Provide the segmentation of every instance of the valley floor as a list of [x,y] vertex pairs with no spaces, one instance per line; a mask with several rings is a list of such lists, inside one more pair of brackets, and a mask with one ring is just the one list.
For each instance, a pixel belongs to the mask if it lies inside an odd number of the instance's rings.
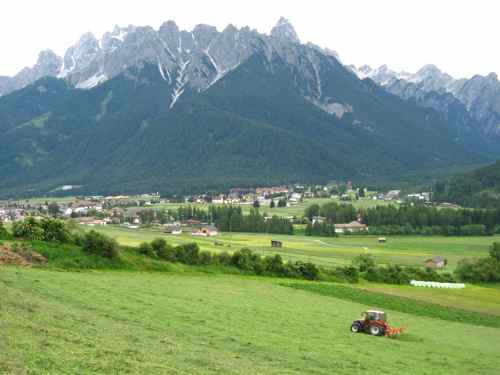
[[396,340],[349,333],[349,326],[367,306],[285,286],[287,280],[223,275],[149,273],[114,271],[90,272],[60,272],[48,270],[0,267],[0,331],[0,373],[11,374],[306,374],[496,374],[500,365],[500,329],[452,322],[389,311],[389,320],[393,325],[407,327],[407,333]]
[[[500,242],[500,236],[466,237],[420,236],[385,236],[388,242],[381,245],[378,241],[378,236],[355,235],[343,236],[337,238],[319,237],[312,237],[298,234],[293,236],[284,235],[242,233],[223,233],[216,237],[209,238],[192,236],[188,233],[178,236],[165,234],[159,229],[130,229],[123,227],[109,225],[101,227],[86,227],[85,229],[97,230],[117,239],[120,244],[130,246],[137,246],[142,242],[150,241],[158,237],[164,238],[171,244],[181,244],[191,242],[197,242],[201,249],[216,252],[227,251],[231,252],[246,247],[259,254],[266,255],[278,253],[286,260],[295,260],[309,261],[322,266],[333,266],[350,264],[353,258],[361,254],[371,254],[378,264],[394,264],[406,266],[422,266],[426,260],[436,256],[444,256],[449,261],[445,271],[451,272],[461,259],[487,256],[490,247],[493,242]],[[273,239],[280,240],[283,244],[283,248],[274,248],[270,246]]]

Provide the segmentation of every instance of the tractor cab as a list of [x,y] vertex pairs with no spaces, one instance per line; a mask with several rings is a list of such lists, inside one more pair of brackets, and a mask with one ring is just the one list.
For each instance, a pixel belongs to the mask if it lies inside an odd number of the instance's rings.
[[362,318],[366,321],[386,321],[387,319],[386,313],[382,311],[374,310],[366,310],[368,311],[362,313]]

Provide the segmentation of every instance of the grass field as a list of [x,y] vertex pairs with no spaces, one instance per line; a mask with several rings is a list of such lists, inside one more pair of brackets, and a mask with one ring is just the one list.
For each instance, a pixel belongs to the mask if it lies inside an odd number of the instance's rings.
[[60,272],[32,269],[2,268],[0,274],[1,297],[0,302],[0,374],[277,374],[471,374],[496,374],[500,364],[500,329],[447,321],[388,310],[391,324],[407,327],[407,333],[396,340],[349,333],[349,325],[368,305],[281,286],[279,279],[213,275],[116,272]]
[[[269,215],[275,215],[285,217],[293,216],[298,217],[302,217],[306,208],[313,204],[317,204],[321,205],[330,202],[338,202],[340,201],[327,198],[306,198],[303,202],[299,202],[298,204],[287,207],[279,207],[271,208],[267,206],[261,206],[259,211],[263,214],[266,213]],[[397,204],[393,202],[372,200],[370,199],[363,199],[358,201],[346,202],[357,208],[367,208],[382,205]],[[153,206],[151,208],[159,208],[176,210],[180,206],[191,206],[207,210],[210,204],[192,203],[166,203]],[[241,206],[244,214],[248,214],[253,207],[253,204],[242,204]]]
[[[158,229],[141,229],[137,230],[113,226],[107,226],[94,229],[114,237],[123,245],[136,246],[145,241],[149,241],[158,237],[163,237],[172,244],[178,244],[190,242],[197,242],[203,250],[208,250],[216,252],[225,251],[232,251],[245,247],[263,255],[278,253],[282,255],[284,259],[310,261],[320,265],[327,266],[349,264],[354,257],[364,253],[372,254],[378,263],[421,266],[425,260],[437,255],[445,256],[448,260],[448,270],[453,270],[459,260],[465,258],[486,256],[490,245],[495,241],[500,241],[500,236],[492,237],[481,237],[399,236],[387,237],[387,244],[379,244],[375,236],[342,236],[338,238],[311,237],[299,235],[290,236],[286,235],[253,234],[245,233],[224,233],[215,238],[194,237],[189,234],[184,234],[180,236],[166,235]],[[271,239],[283,240],[283,249],[277,249],[270,246]],[[216,240],[226,246],[215,246]]]
[[446,306],[496,315],[500,315],[500,285],[487,285],[483,286],[467,284],[466,288],[457,290],[449,289],[439,289],[416,287],[405,285],[397,285],[377,284],[365,282],[356,285],[356,287],[365,290],[397,296],[406,297],[414,299],[438,304]]

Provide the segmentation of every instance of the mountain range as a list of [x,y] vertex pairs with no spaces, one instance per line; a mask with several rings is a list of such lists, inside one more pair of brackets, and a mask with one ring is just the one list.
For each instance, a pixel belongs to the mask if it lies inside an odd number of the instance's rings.
[[376,70],[344,66],[336,52],[310,44],[302,44],[290,22],[282,17],[268,36],[246,27],[239,29],[229,24],[222,32],[209,25],[198,25],[191,31],[180,30],[173,21],[166,22],[157,30],[150,27],[117,27],[98,39],[88,32],[61,57],[50,51],[41,52],[36,66],[22,70],[13,77],[0,77],[0,131],[2,142],[0,153],[0,195],[44,194],[63,185],[79,186],[82,193],[104,193],[154,191],[169,193],[218,189],[224,187],[293,182],[322,182],[339,178],[360,179],[394,175],[421,169],[488,162],[500,154],[495,96],[499,81],[493,75],[464,81],[450,79],[443,73],[416,80],[410,76],[424,77],[425,70],[413,75],[397,74],[386,68]]
[[390,69],[385,65],[375,69],[367,65],[356,67],[351,65],[350,68],[361,78],[370,78],[392,93],[406,99],[414,100],[421,105],[432,108],[449,115],[459,117],[460,126],[468,126],[478,128],[483,136],[496,138],[500,137],[500,83],[496,73],[491,73],[486,76],[476,75],[469,79],[456,79],[443,72],[433,65],[426,65],[414,74],[405,72],[396,72]]

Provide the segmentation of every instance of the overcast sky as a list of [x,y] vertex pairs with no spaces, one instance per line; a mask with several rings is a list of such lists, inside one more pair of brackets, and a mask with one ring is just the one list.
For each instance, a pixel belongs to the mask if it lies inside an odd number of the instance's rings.
[[202,23],[214,25],[221,31],[229,22],[239,27],[247,25],[267,34],[281,15],[288,18],[295,27],[302,42],[311,42],[337,51],[344,62],[377,66],[385,64],[397,70],[415,71],[425,64],[432,63],[456,77],[469,77],[476,74],[500,73],[500,0],[253,0],[249,1],[231,0],[62,0],[3,0],[0,6],[0,75],[12,75],[25,66],[34,64],[40,50],[50,48],[62,56],[68,47],[76,42],[82,33],[90,30],[98,37],[115,25],[149,25],[157,28],[165,21],[172,19],[183,29],[191,30],[196,24]]

